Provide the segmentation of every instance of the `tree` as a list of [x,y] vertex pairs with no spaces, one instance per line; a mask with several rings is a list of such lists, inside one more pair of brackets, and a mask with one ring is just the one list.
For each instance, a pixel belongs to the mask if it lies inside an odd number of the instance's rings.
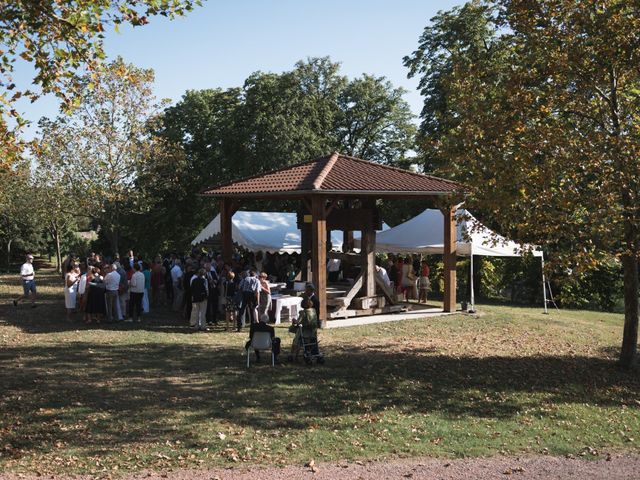
[[50,235],[54,245],[57,263],[57,271],[61,273],[62,259],[62,242],[64,236],[75,232],[78,224],[79,217],[87,216],[94,202],[89,200],[85,190],[77,188],[73,169],[62,168],[56,156],[58,152],[55,143],[48,143],[46,136],[37,148],[33,151],[37,154],[37,165],[31,180],[31,212],[38,220],[39,225]]
[[408,105],[403,99],[406,90],[395,87],[383,77],[364,75],[349,82],[340,93],[338,100],[340,111],[335,129],[338,150],[349,155],[377,162],[396,165],[402,163],[407,157],[408,152],[414,147],[415,127],[413,123],[413,116]]
[[383,78],[364,75],[351,81],[339,73],[340,65],[325,57],[298,62],[292,70],[280,74],[257,72],[248,77],[242,88],[188,91],[176,105],[166,109],[161,119],[161,127],[155,132],[171,145],[181,145],[185,157],[178,161],[182,172],[182,192],[178,193],[170,182],[164,194],[161,189],[162,183],[147,174],[144,178],[157,184],[141,188],[154,190],[155,201],[164,206],[173,221],[171,228],[173,238],[182,238],[187,232],[193,237],[214,212],[211,201],[197,197],[198,192],[209,186],[281,167],[329,153],[335,150],[385,163],[398,165],[405,161],[413,145],[415,129],[409,107],[402,97],[403,91],[394,87]]
[[115,253],[119,248],[120,226],[126,211],[124,206],[132,193],[138,170],[146,157],[145,152],[149,138],[147,123],[157,110],[151,87],[154,76],[152,70],[138,69],[119,58],[106,66],[104,71],[94,79],[89,73],[82,78],[78,95],[81,100],[80,107],[69,116],[59,117],[54,120],[44,119],[40,122],[43,149],[47,155],[41,159],[48,162],[56,168],[64,170],[74,180],[77,194],[88,200],[93,200],[91,211],[101,228],[101,232],[106,235]]
[[[126,24],[140,26],[149,22],[149,17],[159,15],[171,17],[180,16],[191,10],[195,4],[200,4],[199,0],[33,0],[15,0],[4,3],[0,9],[0,86],[0,166],[5,168],[21,154],[23,146],[19,139],[18,132],[25,123],[14,106],[15,102],[23,96],[33,101],[43,94],[53,93],[62,100],[64,109],[70,110],[79,105],[79,94],[86,88],[85,75],[95,76],[99,74],[105,55],[103,48],[104,31],[112,26],[117,30],[119,25]],[[15,83],[11,75],[17,65],[23,68],[25,63],[31,64],[35,71],[33,84],[39,87],[39,91]]]
[[6,254],[6,260],[7,270],[10,266],[12,249],[18,246],[28,250],[40,246],[42,229],[39,220],[39,213],[33,204],[34,192],[30,177],[29,166],[28,162],[23,161],[16,164],[8,171],[0,172],[0,181],[2,185],[0,192],[0,242],[3,246]]
[[[577,268],[587,268],[612,254],[621,259],[624,272],[625,317],[620,364],[627,368],[635,363],[638,338],[638,259],[640,255],[640,136],[637,129],[640,119],[640,72],[637,67],[640,53],[640,11],[637,3],[608,0],[597,2],[558,0],[502,0],[481,4],[472,1],[491,33],[471,56],[472,43],[457,31],[451,31],[442,16],[436,18],[420,40],[427,48],[417,51],[406,61],[423,80],[441,75],[440,82],[446,85],[446,117],[455,119],[455,126],[434,139],[433,148],[440,158],[449,158],[448,174],[475,187],[474,200],[493,216],[515,240],[541,242],[559,251],[557,260]],[[447,70],[428,60],[430,40],[447,33],[461,42],[459,48],[448,52]],[[462,20],[460,8],[446,15]]]

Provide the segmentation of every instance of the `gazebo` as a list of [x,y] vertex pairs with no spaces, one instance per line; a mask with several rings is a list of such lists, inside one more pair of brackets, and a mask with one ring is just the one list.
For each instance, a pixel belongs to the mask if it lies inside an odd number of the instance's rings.
[[[320,304],[319,316],[322,322],[327,321],[327,231],[342,230],[347,244],[354,231],[361,231],[361,274],[342,302],[347,306],[358,294],[361,304],[375,304],[376,292],[376,280],[375,259],[376,229],[380,229],[381,219],[376,204],[377,199],[415,199],[422,198],[436,201],[444,215],[444,311],[451,312],[456,310],[456,225],[455,210],[466,190],[461,184],[429,175],[425,175],[344,155],[334,154],[209,188],[203,191],[202,195],[220,199],[220,225],[223,260],[230,261],[233,253],[232,216],[246,200],[296,200],[300,202],[298,221],[302,239],[302,273],[304,281],[312,278]],[[307,268],[310,256],[311,272]]]

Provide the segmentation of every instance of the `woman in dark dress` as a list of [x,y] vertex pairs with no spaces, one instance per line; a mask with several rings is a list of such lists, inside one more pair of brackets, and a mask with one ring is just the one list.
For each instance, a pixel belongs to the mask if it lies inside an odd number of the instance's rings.
[[105,291],[105,285],[102,277],[97,267],[92,267],[90,272],[86,273],[89,277],[87,282],[88,294],[86,308],[86,312],[88,319],[86,323],[91,323],[93,319],[98,323],[100,323],[100,319],[106,314]]

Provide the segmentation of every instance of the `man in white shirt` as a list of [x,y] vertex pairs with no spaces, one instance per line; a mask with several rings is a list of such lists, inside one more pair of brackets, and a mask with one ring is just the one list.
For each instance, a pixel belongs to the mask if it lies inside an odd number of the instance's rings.
[[20,272],[23,288],[23,295],[13,301],[14,306],[17,306],[21,300],[28,299],[31,295],[31,307],[35,309],[36,291],[35,275],[33,265],[33,255],[27,254],[25,263],[21,267]]
[[339,278],[339,274],[341,265],[341,260],[338,258],[330,258],[327,263],[328,279],[329,282],[337,282]]
[[379,275],[383,282],[386,286],[390,287],[391,283],[390,279],[387,272],[385,268],[377,264],[376,265],[376,271],[378,275]]
[[135,271],[130,280],[130,295],[131,309],[133,322],[138,322],[142,312],[142,303],[145,287],[145,278],[138,263],[134,263],[133,267]]
[[118,303],[118,293],[120,282],[120,275],[117,270],[113,265],[108,265],[106,268],[108,272],[105,276],[104,279],[106,289],[105,294],[106,312],[107,322],[116,322],[118,319],[117,307]]
[[173,311],[179,311],[182,309],[183,297],[183,292],[181,282],[182,282],[183,272],[181,266],[181,262],[179,259],[175,259],[175,264],[171,270],[171,275],[173,290]]

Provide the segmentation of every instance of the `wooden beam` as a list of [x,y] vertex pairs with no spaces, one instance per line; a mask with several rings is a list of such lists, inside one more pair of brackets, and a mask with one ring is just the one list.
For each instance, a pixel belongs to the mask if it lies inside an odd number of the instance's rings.
[[457,233],[455,213],[455,207],[448,207],[442,210],[444,215],[444,250],[443,254],[444,266],[444,312],[456,312],[456,273],[457,251]]
[[312,247],[312,269],[313,281],[319,302],[319,319],[322,325],[326,324],[327,316],[327,293],[326,289],[327,281],[327,266],[326,233],[325,198],[318,196],[313,196],[311,204],[312,210],[312,223],[311,227]]
[[385,283],[381,276],[376,273],[375,278],[376,280],[376,284],[380,289],[383,293],[389,303],[392,305],[396,303],[395,295],[393,293],[392,289],[387,285]]
[[361,289],[363,285],[363,276],[361,273],[357,278],[353,284],[350,289],[344,297],[339,297],[335,298],[336,303],[340,302],[340,310],[349,308],[350,304],[353,299]]
[[372,202],[367,200],[364,204],[366,210],[370,212],[369,218],[367,218],[362,229],[361,248],[363,283],[362,296],[368,297],[375,296],[376,292],[376,285],[375,252],[376,232],[374,227],[373,214],[375,207],[375,200]]
[[311,233],[311,224],[307,224],[303,223],[301,226],[301,253],[300,257],[301,273],[301,280],[306,282],[311,280],[310,256],[311,248],[311,240],[312,242]]

